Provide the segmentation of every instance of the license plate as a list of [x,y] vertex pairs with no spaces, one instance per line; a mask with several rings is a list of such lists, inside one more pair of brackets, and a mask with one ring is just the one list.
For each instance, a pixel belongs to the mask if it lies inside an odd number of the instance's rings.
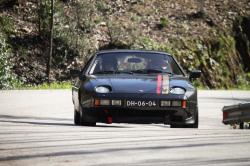
[[156,107],[157,106],[156,101],[143,101],[139,100],[141,101],[127,100],[126,102],[126,106],[129,107]]

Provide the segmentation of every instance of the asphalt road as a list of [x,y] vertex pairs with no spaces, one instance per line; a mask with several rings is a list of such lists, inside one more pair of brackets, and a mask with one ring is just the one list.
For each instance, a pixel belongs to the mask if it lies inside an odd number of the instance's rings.
[[46,165],[60,166],[63,165],[105,165],[109,166],[132,165],[144,165],[148,166],[155,165],[173,166],[180,165],[215,165],[235,166],[239,165],[250,166],[250,130],[235,130],[221,123],[222,119],[221,108],[225,105],[235,104],[239,102],[250,101],[250,91],[199,91],[200,129],[172,129],[161,124],[149,124],[145,125],[127,124],[115,124],[109,125],[98,123],[96,127],[82,127],[73,125],[73,108],[70,90],[54,90],[50,91],[0,91],[0,166],[17,165],[29,166]]

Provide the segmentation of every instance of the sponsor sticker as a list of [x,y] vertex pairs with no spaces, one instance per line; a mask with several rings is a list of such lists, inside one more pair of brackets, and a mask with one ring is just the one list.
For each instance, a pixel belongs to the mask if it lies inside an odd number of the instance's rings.
[[160,73],[157,77],[157,84],[156,93],[159,94],[168,94],[169,92],[169,79],[170,79],[168,75],[160,75]]
[[161,94],[162,78],[162,75],[159,74],[157,77],[157,85],[156,92],[157,94]]
[[162,84],[162,94],[168,94],[169,92],[169,76],[167,75],[163,75],[162,79],[163,77]]

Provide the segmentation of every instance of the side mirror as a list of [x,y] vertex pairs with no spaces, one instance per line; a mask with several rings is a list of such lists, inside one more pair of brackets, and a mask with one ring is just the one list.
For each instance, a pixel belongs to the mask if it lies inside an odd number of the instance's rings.
[[86,78],[86,76],[82,74],[80,70],[76,70],[72,69],[74,70],[70,70],[70,73],[71,77],[76,78],[74,77],[79,77],[80,80],[85,80]]
[[74,70],[70,70],[70,73],[71,77],[76,78],[74,77],[79,77],[81,75],[81,71],[80,70],[76,70],[72,69]]
[[189,79],[194,79],[202,77],[201,76],[201,71],[199,70],[194,70],[190,72]]

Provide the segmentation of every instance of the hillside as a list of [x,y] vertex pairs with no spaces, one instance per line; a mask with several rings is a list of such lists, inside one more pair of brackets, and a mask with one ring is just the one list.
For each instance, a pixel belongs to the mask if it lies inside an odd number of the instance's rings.
[[[172,54],[176,57],[187,72],[193,69],[200,69],[203,74],[201,79],[195,84],[210,88],[236,88],[250,85],[250,2],[246,0],[206,0],[202,9],[198,0],[116,0],[112,1],[108,0],[58,0],[55,1],[54,28],[54,45],[52,64],[52,81],[59,81],[70,80],[69,69],[74,68],[81,68],[88,58],[96,51],[102,49],[128,48],[135,49],[160,50],[168,52]],[[15,86],[17,84],[40,84],[46,81],[46,67],[49,51],[49,8],[50,0],[12,0],[0,1],[0,49],[0,67],[1,71],[0,76],[0,88],[6,88]]]

